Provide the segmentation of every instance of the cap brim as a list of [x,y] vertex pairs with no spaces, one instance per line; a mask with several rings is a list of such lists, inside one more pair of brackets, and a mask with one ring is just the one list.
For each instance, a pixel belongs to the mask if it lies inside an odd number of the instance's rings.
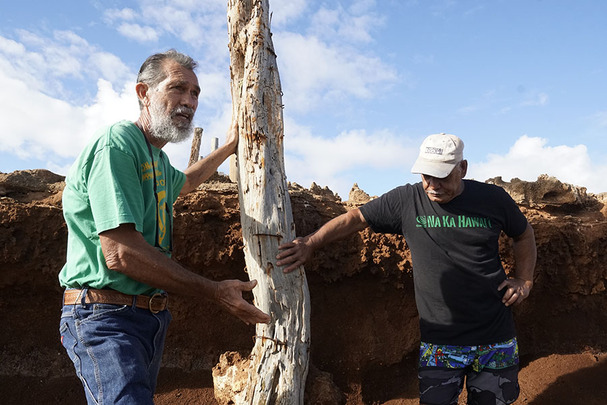
[[457,164],[458,163],[449,163],[432,161],[428,161],[422,158],[418,158],[412,167],[411,172],[415,174],[420,174],[427,175],[438,178],[444,178],[448,176],[452,171]]

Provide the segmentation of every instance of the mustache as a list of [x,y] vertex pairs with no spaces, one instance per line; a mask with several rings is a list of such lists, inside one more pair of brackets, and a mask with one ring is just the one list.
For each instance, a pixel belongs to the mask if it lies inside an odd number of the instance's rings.
[[182,115],[186,116],[189,120],[192,120],[194,115],[195,111],[194,109],[186,106],[177,106],[171,113],[171,117],[173,117],[177,115]]

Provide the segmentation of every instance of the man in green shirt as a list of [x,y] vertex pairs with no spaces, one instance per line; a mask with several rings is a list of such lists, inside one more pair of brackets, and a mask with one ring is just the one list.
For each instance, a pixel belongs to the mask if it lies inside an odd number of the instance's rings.
[[152,404],[168,324],[171,318],[167,305],[167,292],[214,301],[248,324],[270,321],[270,317],[242,298],[242,292],[252,290],[257,282],[235,280],[213,281],[187,270],[171,259],[172,241],[172,206],[179,195],[187,194],[212,175],[220,164],[237,149],[238,135],[234,126],[230,129],[225,144],[183,172],[175,169],[162,149],[168,142],[180,142],[191,134],[193,117],[198,104],[200,89],[195,72],[196,64],[189,56],[171,50],[150,56],[141,67],[135,89],[139,100],[140,116],[136,122],[122,121],[103,129],[83,151],[69,171],[63,196],[64,215],[68,228],[67,262],[59,274],[60,284],[66,288],[60,328],[62,342],[74,364],[89,403]]

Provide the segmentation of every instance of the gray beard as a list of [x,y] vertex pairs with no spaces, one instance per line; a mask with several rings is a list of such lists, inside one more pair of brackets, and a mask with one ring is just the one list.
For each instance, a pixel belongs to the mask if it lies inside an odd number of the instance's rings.
[[152,136],[156,139],[169,143],[180,143],[187,139],[193,131],[193,124],[191,120],[189,124],[179,126],[174,123],[171,116],[177,112],[181,108],[187,108],[185,107],[179,107],[172,111],[171,114],[166,114],[159,103],[152,102],[150,106],[150,128]]

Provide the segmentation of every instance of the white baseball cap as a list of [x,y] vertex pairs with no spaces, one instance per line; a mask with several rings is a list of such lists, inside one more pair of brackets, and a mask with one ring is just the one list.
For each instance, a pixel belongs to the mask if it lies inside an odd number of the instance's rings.
[[411,170],[412,173],[423,174],[438,178],[443,178],[447,177],[458,163],[463,160],[463,154],[464,144],[462,140],[454,135],[442,133],[430,135],[425,138],[421,146],[419,155]]

